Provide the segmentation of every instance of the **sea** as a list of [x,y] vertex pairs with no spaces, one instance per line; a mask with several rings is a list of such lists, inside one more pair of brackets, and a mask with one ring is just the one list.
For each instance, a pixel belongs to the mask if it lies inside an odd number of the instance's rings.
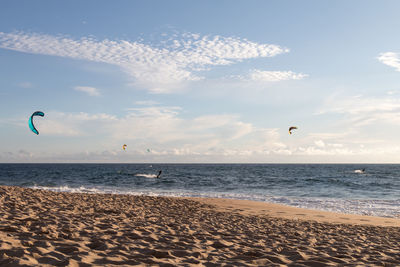
[[[275,203],[302,208],[345,213],[400,218],[400,165],[382,164],[151,164],[0,164],[0,185],[16,186],[62,192],[100,194],[123,194],[178,197],[196,197],[238,199]],[[159,178],[156,177],[160,170],[162,171]]]

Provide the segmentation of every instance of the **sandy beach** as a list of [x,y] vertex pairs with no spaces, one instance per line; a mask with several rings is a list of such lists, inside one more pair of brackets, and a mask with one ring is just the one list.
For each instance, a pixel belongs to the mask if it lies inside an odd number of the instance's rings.
[[224,199],[175,198],[123,195],[68,193],[60,193],[16,187],[0,186],[0,266],[132,266],[136,265],[147,266],[155,265],[170,266],[218,266],[222,265],[245,266],[347,266],[363,265],[374,266],[400,266],[400,219],[339,214],[300,209],[278,205],[258,202]]

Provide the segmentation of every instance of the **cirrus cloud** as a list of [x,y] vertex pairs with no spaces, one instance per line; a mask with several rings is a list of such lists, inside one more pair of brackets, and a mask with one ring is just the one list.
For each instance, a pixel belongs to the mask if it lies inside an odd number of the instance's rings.
[[358,95],[344,98],[328,98],[323,105],[318,114],[334,113],[346,115],[350,120],[351,124],[355,126],[362,126],[371,124],[375,122],[384,122],[392,124],[400,124],[400,98],[396,98],[391,96],[379,97],[366,97]]

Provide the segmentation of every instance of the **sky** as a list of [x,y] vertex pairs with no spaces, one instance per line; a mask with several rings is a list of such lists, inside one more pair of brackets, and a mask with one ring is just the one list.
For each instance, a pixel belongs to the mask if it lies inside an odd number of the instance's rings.
[[[323,1],[239,1],[126,1],[37,1],[3,0],[0,6],[0,163],[65,163],[330,163],[400,163],[400,34],[399,1]],[[33,117],[39,136],[29,130],[28,119],[34,111],[44,111],[45,117]],[[299,128],[289,134],[290,125]]]

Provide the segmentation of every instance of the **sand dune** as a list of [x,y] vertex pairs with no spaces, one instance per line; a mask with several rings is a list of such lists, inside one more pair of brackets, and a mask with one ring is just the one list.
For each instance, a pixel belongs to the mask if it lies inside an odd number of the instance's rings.
[[[117,266],[151,265],[174,266],[218,266],[228,264],[236,266],[277,266],[281,265],[296,266],[358,265],[396,266],[400,265],[400,235],[399,220],[393,219],[344,215],[303,210],[268,204],[233,200],[172,198],[122,195],[105,195],[60,193],[14,187],[0,186],[0,266],[14,266],[18,265],[37,266]],[[339,216],[346,219],[334,220]]]

